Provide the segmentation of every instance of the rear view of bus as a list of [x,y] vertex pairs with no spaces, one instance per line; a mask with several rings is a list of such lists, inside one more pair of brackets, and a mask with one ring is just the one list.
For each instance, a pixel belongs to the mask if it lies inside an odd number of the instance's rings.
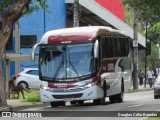
[[[105,60],[108,58],[103,58],[103,54],[106,53],[103,49],[102,40],[106,37],[115,37],[113,36],[120,37],[126,37],[120,32],[109,27],[95,27],[89,27],[69,28],[50,31],[45,34],[42,38],[40,43],[36,44],[33,48],[32,56],[34,60],[34,52],[37,46],[40,46],[39,53],[39,76],[41,81],[40,90],[41,102],[50,102],[51,106],[54,107],[61,106],[65,106],[65,102],[69,100],[71,104],[83,104],[85,100],[93,100],[94,104],[105,104],[105,97],[109,96],[112,103],[117,100],[121,100],[119,102],[123,102],[123,98],[124,86],[125,80],[130,81],[131,77],[130,66],[130,62],[127,62],[129,67],[127,69],[118,71],[117,64],[116,62],[113,64],[107,62],[113,60]],[[104,70],[110,68],[114,69],[112,71]],[[120,62],[119,57],[115,60]],[[103,64],[104,61],[107,64]],[[113,85],[113,83],[116,84],[118,85]]]

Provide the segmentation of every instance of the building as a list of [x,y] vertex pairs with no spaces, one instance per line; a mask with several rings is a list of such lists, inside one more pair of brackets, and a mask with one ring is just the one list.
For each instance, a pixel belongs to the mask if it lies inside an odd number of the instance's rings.
[[[32,46],[36,43],[39,42],[42,36],[46,31],[63,28],[68,27],[72,27],[73,25],[73,4],[74,0],[48,0],[48,2],[44,2],[45,5],[46,3],[49,7],[49,11],[51,12],[42,11],[42,10],[34,12],[21,18],[19,23],[20,31],[20,50],[16,53],[25,54],[31,54],[31,50]],[[79,0],[79,11],[80,15],[79,17],[80,21],[79,22],[80,26],[95,25],[99,25],[110,26],[114,28],[122,30],[127,32],[128,35],[133,38],[133,30],[131,27],[124,23],[124,6],[120,4],[121,0]],[[15,72],[15,66],[20,65],[20,72],[23,68],[28,67],[37,67],[38,63],[37,62],[27,61],[22,61],[19,63],[11,63],[11,75],[13,74],[17,74],[18,69]],[[10,43],[11,43],[13,47],[11,51],[14,53],[15,51],[19,49],[18,44],[18,39],[16,44],[14,36],[13,38]],[[145,39],[142,35],[138,34],[139,41],[138,39],[138,41],[140,46],[145,46]],[[7,52],[11,52],[8,49]],[[36,52],[38,53],[38,49]]]

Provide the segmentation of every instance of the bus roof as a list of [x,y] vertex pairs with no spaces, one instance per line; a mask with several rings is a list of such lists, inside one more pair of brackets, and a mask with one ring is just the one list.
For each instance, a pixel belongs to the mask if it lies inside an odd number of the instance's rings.
[[88,26],[86,27],[81,27],[67,28],[55,30],[52,30],[45,33],[42,38],[40,43],[43,44],[54,44],[71,43],[75,43],[86,42],[96,40],[97,37],[100,36],[127,36],[124,33],[124,32],[114,29],[110,28],[112,27],[98,26]]

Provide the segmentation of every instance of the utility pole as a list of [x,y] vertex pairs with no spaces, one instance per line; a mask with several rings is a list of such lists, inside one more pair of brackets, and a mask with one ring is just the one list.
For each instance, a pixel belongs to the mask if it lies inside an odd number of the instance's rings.
[[134,16],[134,35],[133,39],[134,37],[133,44],[134,52],[134,56],[133,71],[133,89],[138,89],[138,35],[137,37],[138,29],[138,15],[135,11]]
[[74,25],[73,26],[75,27],[79,27],[79,0],[74,0],[74,19],[73,17]]
[[147,28],[148,26],[148,20],[146,20],[146,44],[145,57],[145,82],[144,86],[146,89],[146,84],[147,76],[146,78],[147,74],[147,38],[148,34],[147,36],[148,32]]

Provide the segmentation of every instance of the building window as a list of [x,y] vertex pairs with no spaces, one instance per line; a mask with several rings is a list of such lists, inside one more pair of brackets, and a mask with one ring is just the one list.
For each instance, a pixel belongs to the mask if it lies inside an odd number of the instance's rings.
[[13,50],[13,28],[12,31],[10,35],[9,40],[7,42],[6,46],[6,50]]
[[20,47],[23,48],[32,48],[35,43],[36,45],[37,40],[37,36],[35,35],[21,35],[20,38]]

